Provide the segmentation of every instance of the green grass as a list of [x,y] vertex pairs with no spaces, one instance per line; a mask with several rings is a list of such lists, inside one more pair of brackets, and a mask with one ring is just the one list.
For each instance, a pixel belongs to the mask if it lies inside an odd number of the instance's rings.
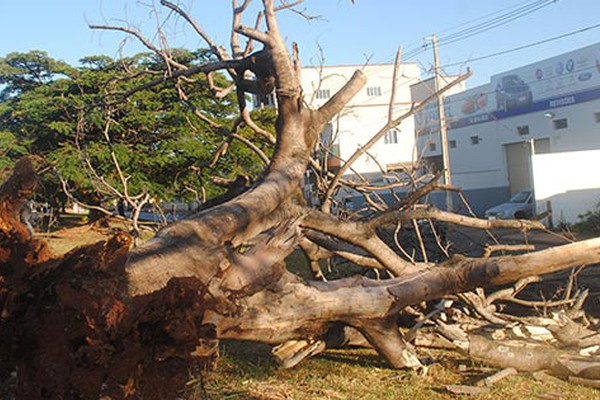
[[[400,371],[389,368],[373,350],[365,349],[332,350],[305,361],[295,368],[287,370],[280,367],[270,358],[268,346],[253,343],[227,342],[221,346],[222,357],[215,371],[203,372],[201,380],[199,373],[190,382],[187,399],[259,399],[264,400],[287,399],[301,400],[318,399],[409,399],[414,400],[475,398],[467,395],[459,396],[447,392],[444,385],[455,384],[471,385],[495,372],[476,364],[460,354],[448,351],[421,351],[421,355],[430,355],[435,361],[429,368],[427,375],[421,376],[411,371]],[[527,374],[507,378],[493,386],[487,393],[476,397],[478,399],[600,399],[600,392],[593,389],[570,384],[554,378],[540,383]],[[467,367],[463,372],[458,369],[461,364]],[[198,384],[202,379],[204,390]]]
[[[123,231],[128,232],[131,228],[130,224],[124,221],[115,219],[110,219],[110,228],[95,227],[91,225],[85,225],[81,216],[63,215],[61,218],[61,229],[48,233],[38,233],[36,236],[46,241],[54,254],[58,256],[66,253],[74,248],[106,239],[118,231]],[[141,242],[148,240],[155,234],[144,228],[141,232]]]

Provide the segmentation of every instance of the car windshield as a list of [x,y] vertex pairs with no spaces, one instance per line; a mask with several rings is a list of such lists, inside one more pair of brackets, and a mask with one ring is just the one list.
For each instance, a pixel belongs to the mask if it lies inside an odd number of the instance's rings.
[[517,193],[507,202],[514,203],[524,203],[528,200],[530,193],[529,191],[521,191]]
[[503,84],[504,86],[508,87],[515,86],[519,86],[523,84],[523,82],[518,76],[514,75],[510,75],[502,78]]

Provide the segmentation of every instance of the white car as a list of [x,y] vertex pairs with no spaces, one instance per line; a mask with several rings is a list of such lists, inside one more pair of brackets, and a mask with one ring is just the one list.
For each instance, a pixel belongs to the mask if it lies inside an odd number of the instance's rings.
[[485,218],[490,219],[527,219],[533,217],[534,213],[534,201],[533,192],[530,190],[523,190],[518,192],[514,195],[506,202],[486,210],[484,214]]

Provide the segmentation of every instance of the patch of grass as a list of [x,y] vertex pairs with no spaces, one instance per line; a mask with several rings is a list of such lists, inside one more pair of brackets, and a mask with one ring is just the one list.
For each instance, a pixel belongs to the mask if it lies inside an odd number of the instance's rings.
[[81,226],[83,227],[71,228],[51,233],[38,235],[47,242],[54,255],[61,255],[66,253],[74,248],[106,239],[107,235],[101,232],[92,229],[86,226]]
[[305,279],[312,279],[312,274],[309,267],[308,262],[305,256],[301,250],[294,250],[285,260],[286,265],[289,271]]
[[[319,356],[306,360],[297,367],[287,370],[280,367],[270,358],[269,347],[261,344],[228,342],[222,345],[222,357],[216,370],[203,373],[204,391],[197,390],[189,396],[189,400],[210,399],[262,400],[365,399],[375,400],[386,399],[405,399],[418,400],[441,399],[470,399],[475,397],[453,395],[444,389],[446,385],[453,384],[469,385],[493,373],[457,353],[448,351],[426,351],[437,361],[429,367],[428,375],[423,376],[411,371],[400,371],[389,368],[373,349],[358,349],[330,350]],[[593,389],[570,384],[557,379],[539,382],[526,374],[507,378],[493,386],[487,393],[476,397],[483,400],[500,399],[600,399],[600,392]],[[461,364],[467,366],[467,371],[458,371]]]
[[592,236],[596,236],[600,234],[600,202],[598,202],[593,209],[583,214],[578,216],[578,221],[572,225],[572,229],[576,232],[586,234]]
[[[40,233],[35,235],[47,242],[53,253],[58,256],[66,253],[74,248],[93,243],[110,238],[119,231],[129,232],[131,228],[128,222],[114,218],[107,221],[108,226],[96,226],[93,224],[84,224],[84,222],[80,217],[67,215],[61,218],[61,224],[64,228],[48,233]],[[142,243],[154,236],[154,232],[143,228],[140,239]]]
[[[320,261],[320,267],[322,272],[328,280],[333,280],[353,276],[359,274],[366,274],[372,272],[370,270],[340,259],[333,263],[328,263],[324,261]],[[314,279],[312,271],[310,269],[307,259],[301,250],[295,250],[285,260],[289,271],[305,279]]]

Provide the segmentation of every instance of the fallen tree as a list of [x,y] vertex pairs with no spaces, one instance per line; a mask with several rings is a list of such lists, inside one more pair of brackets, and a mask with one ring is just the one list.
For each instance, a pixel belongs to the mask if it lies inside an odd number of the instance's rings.
[[[345,86],[318,109],[311,109],[303,102],[297,55],[290,57],[277,25],[276,12],[291,5],[275,6],[272,0],[263,0],[266,32],[238,24],[249,2],[239,5],[234,0],[234,31],[232,35],[232,57],[216,46],[183,9],[165,0],[160,3],[187,19],[207,41],[218,60],[186,69],[162,52],[170,72],[152,83],[157,84],[223,69],[229,72],[240,99],[240,119],[235,122],[253,126],[244,99],[245,93],[276,94],[278,111],[276,149],[262,178],[242,194],[161,229],[149,242],[130,250],[130,238],[122,233],[107,241],[74,250],[63,257],[54,257],[20,224],[19,209],[35,185],[35,173],[26,159],[18,163],[12,178],[0,188],[0,243],[2,324],[0,334],[7,346],[2,349],[3,375],[17,371],[17,397],[24,399],[59,398],[175,398],[185,379],[187,369],[199,361],[210,364],[216,360],[217,339],[251,340],[287,346],[288,352],[279,348],[279,356],[290,366],[321,349],[350,342],[347,331],[367,342],[394,368],[419,368],[423,366],[408,338],[399,328],[399,314],[413,305],[485,287],[504,285],[529,277],[600,262],[600,238],[523,254],[476,258],[457,255],[437,264],[408,258],[380,237],[382,227],[424,218],[480,228],[542,229],[543,225],[532,221],[484,221],[417,206],[416,201],[435,186],[433,180],[422,185],[414,196],[366,219],[348,219],[330,215],[328,209],[308,209],[300,195],[300,186],[314,148],[326,125],[366,83],[366,77],[358,70]],[[359,276],[330,281],[302,279],[286,269],[285,258],[300,246],[307,251],[313,264],[323,257],[342,256],[361,265],[387,271],[392,278],[379,280]],[[391,118],[372,139],[372,143],[424,105],[416,104],[409,113]],[[327,176],[326,204],[330,203],[336,186],[344,183],[340,174]],[[264,46],[260,52],[242,51],[238,42],[240,34]],[[482,344],[473,338],[450,337],[468,350]],[[251,71],[258,80],[248,81],[246,71]]]

